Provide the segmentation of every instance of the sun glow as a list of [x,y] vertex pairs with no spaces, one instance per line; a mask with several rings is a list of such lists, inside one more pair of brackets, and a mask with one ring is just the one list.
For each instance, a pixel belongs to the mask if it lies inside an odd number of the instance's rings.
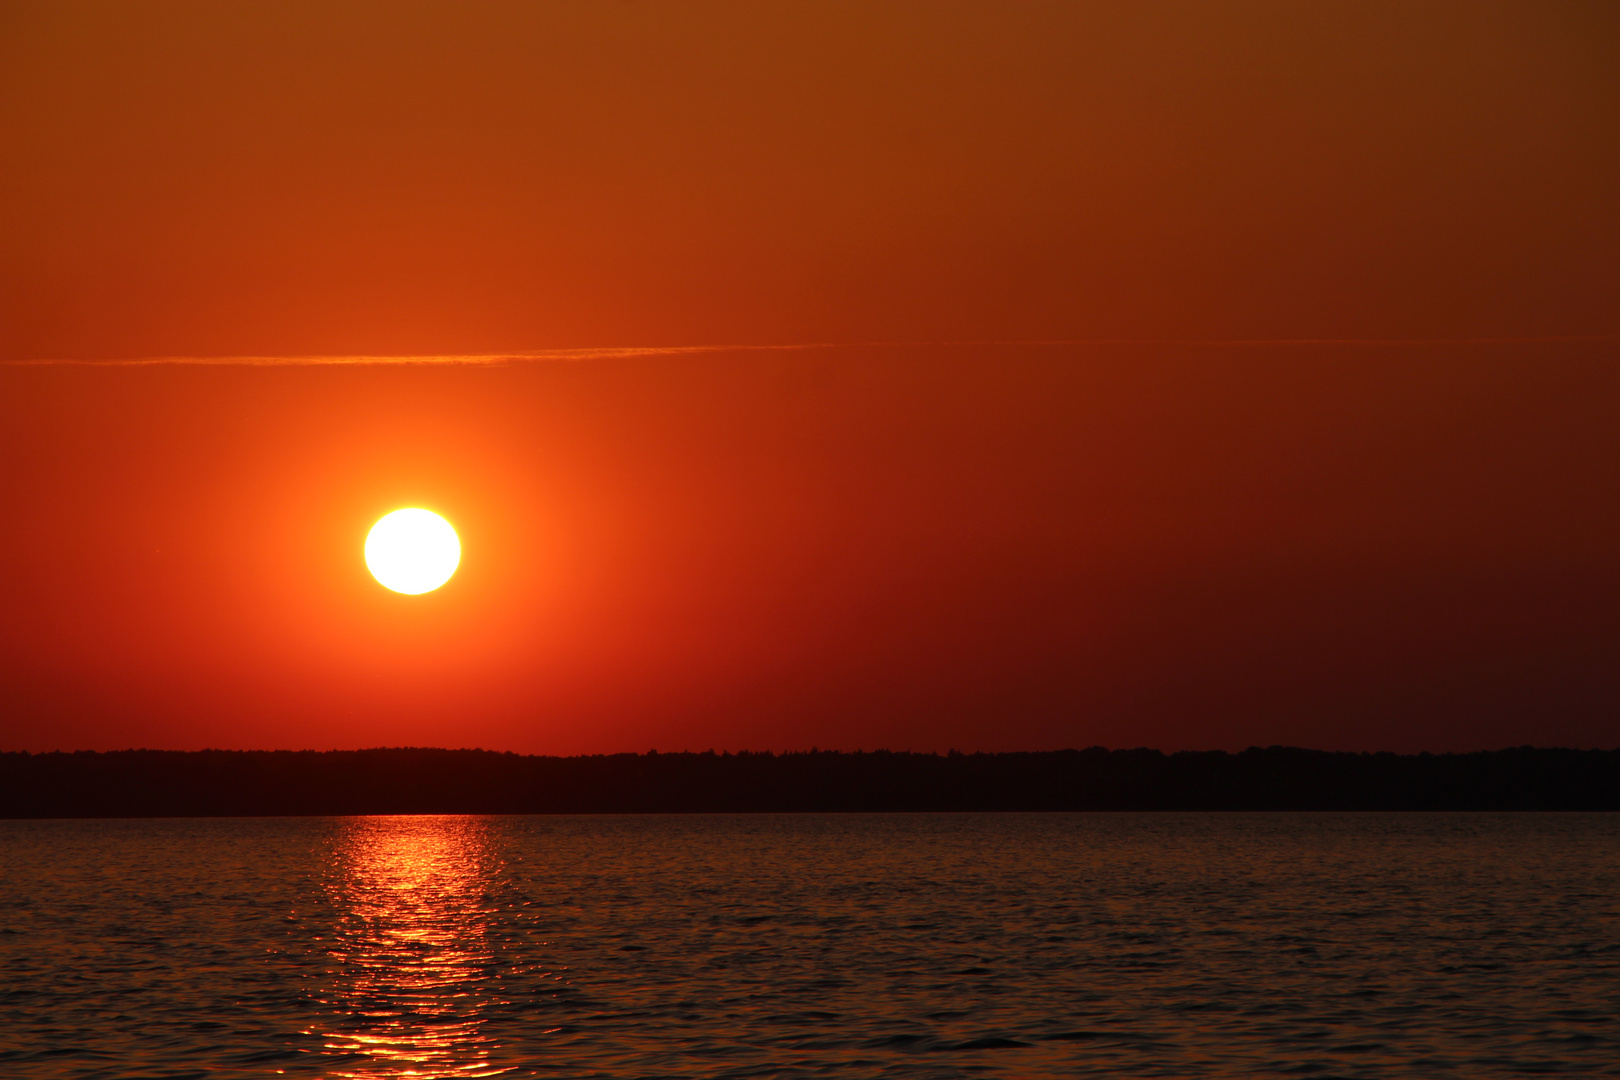
[[396,592],[413,595],[429,592],[443,586],[455,572],[460,562],[461,548],[456,532],[444,518],[426,509],[407,508],[384,515],[370,530],[365,543],[365,561],[372,574],[385,587]]

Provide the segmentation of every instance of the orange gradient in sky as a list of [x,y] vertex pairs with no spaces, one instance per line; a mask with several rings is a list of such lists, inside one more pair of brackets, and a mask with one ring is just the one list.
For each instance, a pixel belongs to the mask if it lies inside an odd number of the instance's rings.
[[187,0],[12,0],[0,23],[0,358],[483,353],[546,347],[1099,338],[1484,337],[1615,332],[1620,273],[1620,6],[1607,2],[1148,0],[1140,3],[944,0],[704,0],[675,4],[287,0],[258,4]]
[[[8,748],[443,745],[554,752],[753,747],[1019,748],[1074,745],[1428,747],[1606,741],[1616,693],[1612,648],[1620,599],[1615,481],[1620,372],[1613,343],[1505,346],[1115,347],[882,347],[731,351],[485,366],[0,367],[0,442],[14,527],[0,535],[0,659]],[[449,587],[414,597],[379,588],[358,556],[357,541],[382,514],[402,506],[442,507],[470,553]]]
[[[1402,749],[1611,742],[1617,700],[1616,335],[1620,335],[1620,4],[1547,2],[787,0],[644,4],[331,0],[18,0],[0,7],[0,362],[0,748],[430,745],[567,753],[657,748],[1219,746],[1275,743]],[[448,586],[413,596],[378,587],[358,548],[381,516],[408,506],[442,510],[468,552]],[[388,357],[429,363],[30,364],[44,360],[186,357]],[[537,361],[431,363],[544,351]]]

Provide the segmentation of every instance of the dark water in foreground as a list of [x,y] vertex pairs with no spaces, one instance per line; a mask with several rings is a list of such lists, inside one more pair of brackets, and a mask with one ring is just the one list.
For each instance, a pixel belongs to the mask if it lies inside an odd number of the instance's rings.
[[1620,1075],[1620,815],[1060,815],[1056,814],[507,818],[460,817],[0,822],[0,1075],[17,1080],[50,1077],[723,1077],[1422,1076]]

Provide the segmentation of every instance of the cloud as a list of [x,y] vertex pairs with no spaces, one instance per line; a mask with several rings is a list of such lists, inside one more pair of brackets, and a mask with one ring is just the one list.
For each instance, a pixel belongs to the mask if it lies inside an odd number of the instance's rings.
[[1192,346],[1215,347],[1320,346],[1441,346],[1575,343],[1620,343],[1620,334],[1519,337],[1425,338],[1279,338],[1211,339],[1129,338],[1045,340],[912,341],[746,345],[607,347],[459,355],[397,355],[224,356],[220,357],[185,356],[118,359],[44,358],[0,361],[0,367],[68,365],[107,367],[146,366],[346,366],[383,365],[496,366],[533,363],[569,363],[608,359],[734,352],[770,352],[861,348],[865,347],[1040,346]]

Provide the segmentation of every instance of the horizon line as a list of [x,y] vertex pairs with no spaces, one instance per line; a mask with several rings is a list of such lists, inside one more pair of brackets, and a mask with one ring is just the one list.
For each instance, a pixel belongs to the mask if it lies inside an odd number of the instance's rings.
[[139,367],[152,366],[232,366],[261,367],[346,366],[496,366],[533,363],[573,363],[598,360],[705,353],[787,351],[889,347],[1035,346],[1167,346],[1204,347],[1351,346],[1384,347],[1599,343],[1620,343],[1620,333],[1507,337],[1401,338],[1128,338],[827,342],[787,344],[620,346],[507,351],[483,354],[413,354],[174,356],[128,358],[29,358],[0,360],[0,366],[18,367],[43,366]]

